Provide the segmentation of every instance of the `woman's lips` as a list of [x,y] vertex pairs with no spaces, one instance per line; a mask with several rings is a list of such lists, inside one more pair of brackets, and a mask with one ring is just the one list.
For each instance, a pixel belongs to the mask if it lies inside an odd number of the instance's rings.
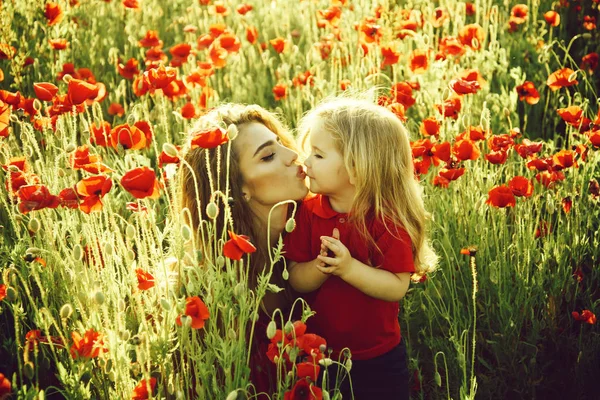
[[305,173],[303,168],[301,167],[303,166],[298,166],[297,177],[300,179],[304,179],[306,177],[306,173]]

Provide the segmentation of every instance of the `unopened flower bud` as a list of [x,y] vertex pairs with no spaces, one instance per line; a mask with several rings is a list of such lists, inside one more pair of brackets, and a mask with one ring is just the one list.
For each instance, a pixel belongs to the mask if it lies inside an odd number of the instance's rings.
[[104,251],[105,255],[109,257],[114,255],[115,250],[113,244],[109,242],[107,243],[106,243],[104,247]]
[[25,376],[29,379],[33,379],[33,378],[35,374],[35,367],[33,363],[34,362],[28,361],[24,363],[24,372]]
[[436,384],[440,387],[441,387],[442,383],[441,377],[438,371],[436,371],[434,375],[434,380]]
[[207,206],[206,209],[206,213],[209,218],[214,219],[218,216],[219,210],[218,205],[217,207],[216,203],[211,201]]
[[292,333],[294,329],[293,323],[292,322],[288,320],[285,325],[284,328],[285,334],[288,335]]
[[126,230],[126,235],[127,239],[133,239],[135,235],[135,228],[131,225],[127,225]]
[[128,341],[130,338],[130,332],[126,330],[119,333],[119,338],[124,341]]
[[9,301],[10,302],[15,302],[17,299],[17,291],[12,287],[10,286],[6,288],[6,297]]
[[286,223],[285,228],[286,232],[290,233],[291,232],[295,229],[296,225],[294,218],[289,218]]
[[572,82],[576,80],[577,74],[578,71],[574,71],[573,73],[569,75],[568,80],[568,82]]
[[33,102],[33,107],[36,111],[40,111],[42,107],[42,105],[39,99],[35,98]]
[[162,298],[160,301],[161,306],[165,311],[169,311],[172,307],[171,303],[165,298]]
[[192,318],[186,315],[182,315],[180,318],[182,325],[187,328],[190,328],[192,323]]
[[40,224],[39,220],[36,218],[31,218],[29,222],[28,223],[28,230],[34,233],[37,233],[41,227]]
[[237,334],[235,330],[231,328],[228,331],[228,335],[230,340],[234,341],[237,337]]
[[236,285],[234,288],[234,295],[239,298],[240,297],[241,297],[244,291],[245,287],[245,285],[241,282],[237,284]]
[[216,265],[220,268],[222,268],[225,264],[225,258],[221,255],[217,257],[216,261]]
[[346,360],[344,365],[345,365],[346,370],[349,371],[352,369],[353,364],[351,359],[350,358]]
[[282,275],[283,279],[287,281],[289,278],[289,273],[286,268],[285,270],[284,268],[284,272],[283,270]]
[[58,168],[57,175],[61,178],[63,178],[65,176],[65,172],[62,168]]
[[9,118],[10,122],[15,123],[17,123],[19,120],[16,114],[10,114]]
[[324,358],[318,361],[321,366],[327,367],[332,365],[333,363],[333,361],[329,358]]
[[67,319],[72,315],[73,311],[73,310],[72,306],[68,303],[67,303],[63,305],[60,310],[60,315],[62,319]]
[[165,153],[166,154],[170,157],[178,157],[178,152],[177,148],[173,145],[169,143],[164,143],[162,148]]
[[235,391],[231,391],[226,398],[226,400],[236,400],[238,396],[238,390],[233,390]]
[[81,245],[76,243],[73,249],[73,258],[77,261],[78,261],[82,260],[83,256],[83,250]]
[[227,129],[227,133],[229,140],[233,140],[237,137],[238,133],[238,129],[236,125],[234,124],[230,124]]
[[270,321],[268,325],[266,330],[266,334],[268,339],[272,339],[275,336],[276,332],[276,325],[275,321]]
[[73,78],[70,74],[65,74],[62,79],[63,81],[64,82],[68,84]]
[[548,192],[546,202],[547,200],[547,210],[550,215],[554,214],[555,210],[555,204],[551,194],[550,195]]
[[68,153],[70,153],[76,150],[76,145],[72,143],[70,143],[66,146],[65,151]]
[[105,300],[105,296],[104,295],[101,291],[97,291],[94,295],[93,297],[95,302],[99,305],[101,305],[103,304]]
[[133,262],[135,259],[136,255],[134,251],[130,249],[128,249],[126,253],[126,257],[129,262]]
[[191,240],[192,236],[192,231],[190,227],[186,224],[183,224],[181,227],[181,234],[184,241],[187,242]]
[[581,35],[582,39],[587,40],[591,40],[592,36],[591,33],[586,32]]

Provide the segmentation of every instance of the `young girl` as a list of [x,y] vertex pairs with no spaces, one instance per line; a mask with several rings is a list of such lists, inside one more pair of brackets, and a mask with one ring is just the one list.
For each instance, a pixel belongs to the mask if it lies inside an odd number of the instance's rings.
[[[312,110],[300,121],[300,132],[310,147],[310,154],[305,163],[310,181],[310,191],[318,195],[303,202],[296,216],[297,228],[285,238],[285,256],[290,262],[290,283],[295,290],[307,294],[306,299],[316,315],[310,318],[307,323],[311,331],[325,338],[333,351],[332,358],[336,359],[346,347],[351,351],[353,364],[350,372],[354,399],[408,399],[408,373],[405,344],[401,337],[398,319],[399,303],[408,289],[412,273],[422,274],[434,268],[437,258],[426,240],[425,227],[426,214],[419,184],[414,175],[410,144],[405,127],[393,113],[367,101],[343,98],[325,102]],[[343,398],[352,398],[347,378],[342,386]]]

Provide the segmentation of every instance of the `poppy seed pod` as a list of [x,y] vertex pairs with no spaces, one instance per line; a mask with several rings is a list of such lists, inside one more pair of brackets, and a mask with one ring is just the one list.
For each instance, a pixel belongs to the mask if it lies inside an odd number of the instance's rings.
[[234,288],[234,295],[239,298],[244,293],[244,289],[245,287],[243,283],[238,283]]
[[227,134],[230,141],[234,140],[237,136],[239,132],[237,126],[234,124],[230,124],[227,129]]
[[212,201],[207,205],[206,209],[206,213],[208,217],[214,220],[218,215],[219,213],[219,209],[215,202],[212,202]]
[[178,157],[178,152],[177,148],[173,145],[169,143],[164,143],[162,148],[165,153],[166,154],[170,157],[174,157],[172,158]]
[[291,334],[294,329],[293,323],[292,322],[288,320],[285,325],[284,328],[284,330],[287,335]]
[[105,255],[109,257],[114,255],[115,249],[114,250],[114,245],[111,243],[106,243],[106,246],[105,244],[104,249]]
[[65,176],[65,172],[62,168],[58,168],[58,169],[57,173],[58,177],[63,178]]
[[268,339],[272,339],[275,336],[276,332],[276,325],[275,321],[270,321],[268,325],[266,330],[266,334]]
[[59,312],[62,319],[67,319],[72,315],[73,311],[73,309],[72,307],[68,302],[61,307],[60,312]]
[[286,223],[285,228],[286,232],[289,233],[293,231],[295,229],[296,225],[294,218],[289,218]]

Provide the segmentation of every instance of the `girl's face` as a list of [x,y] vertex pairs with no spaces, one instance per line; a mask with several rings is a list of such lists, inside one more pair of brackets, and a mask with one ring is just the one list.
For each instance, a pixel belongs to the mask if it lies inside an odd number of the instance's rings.
[[249,205],[257,211],[265,211],[278,202],[286,200],[301,200],[309,193],[305,183],[305,174],[301,165],[297,162],[298,154],[294,151],[281,144],[279,137],[264,125],[257,122],[251,122],[239,126],[239,135],[233,142],[234,149],[239,156],[239,164],[244,184],[242,189],[249,200]]
[[310,191],[316,193],[333,197],[349,197],[353,195],[354,189],[354,183],[345,166],[342,155],[337,148],[333,137],[324,127],[322,120],[318,119],[311,128],[309,137],[311,153],[308,158],[304,162],[307,168],[307,175],[310,180]]

